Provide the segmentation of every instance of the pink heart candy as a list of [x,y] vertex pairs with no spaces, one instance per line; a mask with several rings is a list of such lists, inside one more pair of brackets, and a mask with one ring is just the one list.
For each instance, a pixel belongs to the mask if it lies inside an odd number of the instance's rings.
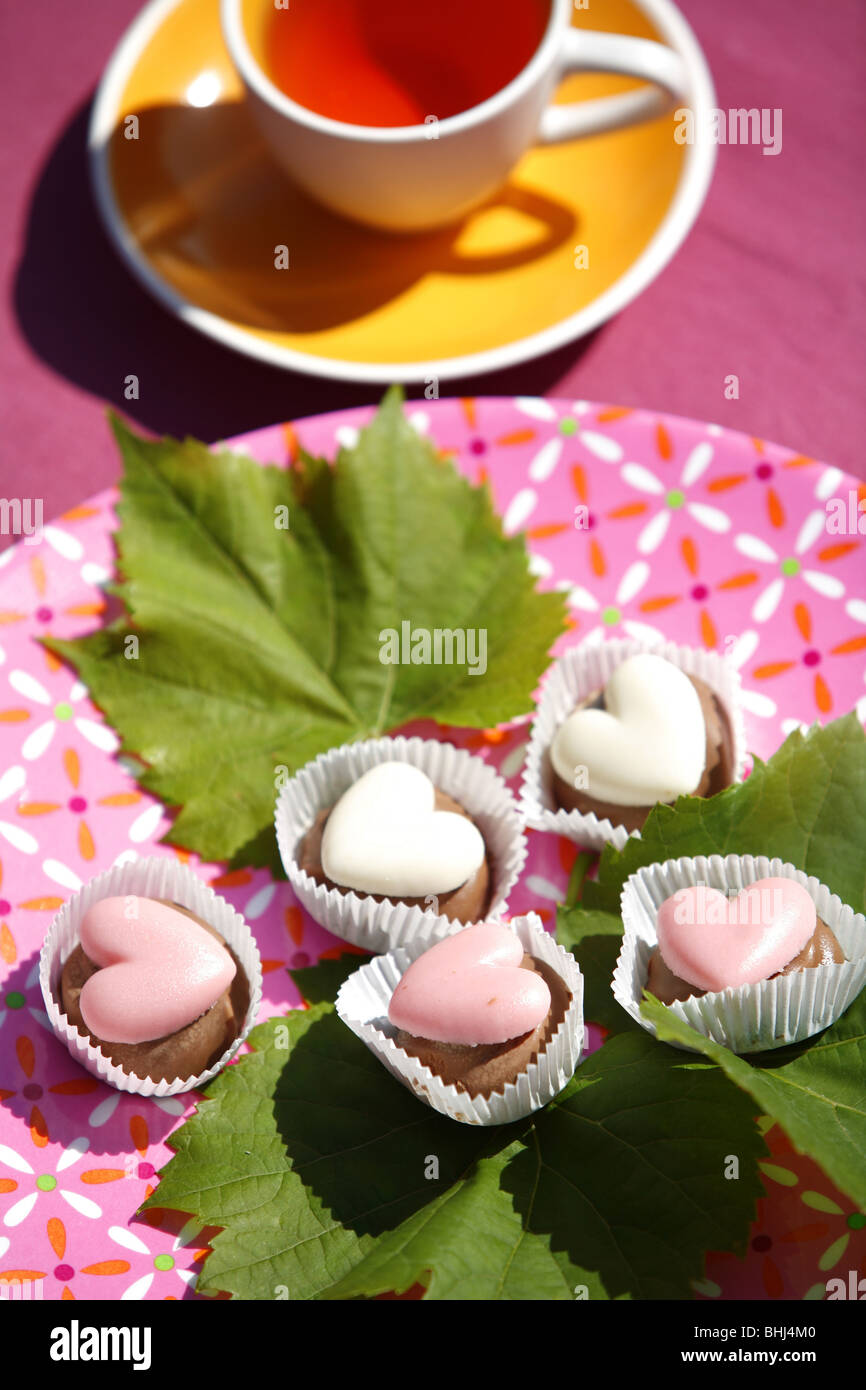
[[100,969],[85,982],[80,995],[80,1010],[89,1031],[106,1042],[137,1043],[164,1037],[191,1023],[208,1010],[232,982],[237,967],[226,949],[197,923],[180,912],[152,899],[132,895],[102,899],[93,905],[82,919],[80,935],[84,952]]
[[793,880],[777,877],[758,880],[733,898],[702,885],[679,890],[660,905],[657,918],[657,938],[663,960],[676,976],[708,992],[759,982],[780,971],[801,951],[815,931],[817,917],[814,903],[807,891]]
[[465,929],[437,943],[411,964],[394,991],[389,1009],[389,1021],[413,1035],[444,1042],[472,1045],[499,1043],[534,1030],[551,1009],[549,985],[536,973],[519,967],[525,950],[513,930],[496,923],[481,923]]

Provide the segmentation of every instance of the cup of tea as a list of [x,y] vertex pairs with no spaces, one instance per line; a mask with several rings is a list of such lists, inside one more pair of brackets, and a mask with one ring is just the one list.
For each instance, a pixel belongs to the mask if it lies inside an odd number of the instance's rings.
[[[645,39],[580,30],[571,26],[572,0],[395,0],[220,0],[224,39],[245,87],[254,117],[276,159],[309,194],[337,213],[371,226],[397,232],[424,230],[453,223],[496,191],[528,147],[573,140],[657,116],[686,99],[688,81],[685,66],[675,50]],[[558,83],[569,74],[590,71],[622,74],[643,80],[645,85],[621,95],[566,105],[551,104]]]

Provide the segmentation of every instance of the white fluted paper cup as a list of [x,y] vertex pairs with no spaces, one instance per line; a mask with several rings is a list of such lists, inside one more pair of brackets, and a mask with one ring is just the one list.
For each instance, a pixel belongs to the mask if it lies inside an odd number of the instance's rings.
[[[262,968],[257,944],[244,918],[191,871],[172,857],[153,856],[119,864],[91,880],[59,909],[44,940],[40,956],[40,985],[53,1032],[77,1061],[93,1075],[117,1089],[149,1097],[162,1098],[201,1087],[221,1070],[245,1040],[255,1021],[262,998]],[[63,966],[80,941],[80,924],[91,905],[105,898],[131,895],[176,901],[214,928],[235,954],[246,975],[251,996],[240,1033],[213,1066],[195,1076],[167,1081],[138,1076],[114,1063],[67,1019],[60,1001],[60,982]]]
[[315,920],[341,938],[369,952],[382,952],[398,946],[411,948],[416,939],[428,942],[468,926],[434,910],[387,900],[377,903],[371,895],[321,885],[301,868],[296,858],[297,847],[321,811],[331,807],[366,772],[385,761],[401,761],[419,768],[439,788],[458,802],[475,822],[484,838],[491,874],[490,902],[483,921],[500,915],[521,872],[527,853],[522,820],[511,792],[497,772],[480,759],[446,742],[399,736],[344,745],[316,757],[281,788],[276,804],[275,825],[280,855],[289,880],[299,901]]
[[614,996],[635,1021],[655,1036],[655,1027],[639,1011],[651,954],[657,945],[656,918],[662,902],[681,889],[703,885],[725,893],[740,891],[760,879],[783,876],[797,882],[810,894],[817,912],[834,933],[846,955],[846,962],[823,964],[794,973],[674,1002],[666,1007],[693,1029],[740,1054],[774,1049],[806,1039],[838,1020],[866,983],[866,916],[856,913],[817,879],[776,858],[714,855],[675,859],[643,867],[627,879],[620,899],[625,934],[611,985]]
[[703,680],[716,695],[730,719],[734,781],[741,781],[746,765],[745,731],[740,698],[740,676],[730,659],[716,652],[679,645],[671,642],[653,644],[630,639],[618,639],[595,644],[584,644],[568,650],[546,673],[527,749],[521,793],[521,807],[526,823],[533,828],[563,835],[585,848],[600,851],[609,843],[621,850],[630,836],[640,837],[640,831],[631,831],[607,818],[558,808],[553,795],[553,770],[548,751],[561,724],[587,696],[604,688],[616,667],[631,656],[646,653],[662,656],[687,674]]
[[397,1030],[387,1017],[394,990],[412,962],[438,939],[428,925],[426,942],[423,933],[416,936],[410,949],[398,949],[369,961],[343,983],[335,1006],[340,1017],[394,1075],[423,1102],[457,1122],[487,1126],[505,1124],[526,1117],[552,1100],[569,1082],[580,1060],[584,1041],[583,979],[574,956],[557,943],[533,912],[507,922],[517,934],[526,952],[547,963],[564,981],[572,996],[564,1017],[543,1051],[515,1080],[485,1096],[470,1097],[455,1084],[446,1084],[428,1067],[399,1047],[395,1040]]

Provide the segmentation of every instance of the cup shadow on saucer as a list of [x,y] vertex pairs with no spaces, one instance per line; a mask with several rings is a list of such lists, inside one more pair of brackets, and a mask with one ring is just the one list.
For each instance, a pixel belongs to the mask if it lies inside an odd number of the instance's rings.
[[[578,234],[572,211],[512,183],[490,203],[517,212],[532,234],[518,246],[489,255],[462,254],[455,246],[461,227],[397,238],[356,227],[313,203],[274,167],[240,102],[213,108],[212,120],[202,122],[203,111],[165,106],[148,113],[161,137],[160,161],[169,160],[186,198],[159,199],[145,178],[134,188],[134,230],[153,258],[185,279],[188,296],[212,311],[263,328],[310,332],[368,313],[402,293],[433,268],[449,275],[483,275],[545,255]],[[78,110],[50,152],[33,191],[14,289],[15,312],[30,349],[63,377],[112,403],[150,429],[211,438],[226,437],[261,424],[379,400],[383,387],[300,375],[239,355],[192,330],[151,298],[122,264],[101,225],[90,189],[86,147],[90,102]],[[543,394],[572,367],[593,340],[594,334],[534,360],[484,376],[448,381],[447,394]],[[223,216],[211,218],[209,234],[202,238],[200,205],[216,198]],[[282,242],[290,247],[290,271],[274,270],[274,247]],[[143,382],[139,400],[126,400],[123,382],[131,371]],[[424,395],[421,370],[417,385],[407,385],[407,396]]]
[[[332,213],[308,197],[277,165],[259,136],[244,102],[228,102],[201,109],[172,105],[149,108],[140,140],[126,140],[122,125],[114,130],[109,156],[118,201],[133,237],[157,272],[189,301],[240,324],[273,332],[311,333],[353,322],[393,300],[426,274],[483,275],[514,268],[543,256],[576,236],[578,220],[571,210],[546,196],[508,183],[485,206],[510,208],[531,222],[532,238],[493,254],[465,255],[457,248],[463,224],[425,233],[394,235],[362,227]],[[288,270],[275,269],[275,247],[285,245],[290,257]]]

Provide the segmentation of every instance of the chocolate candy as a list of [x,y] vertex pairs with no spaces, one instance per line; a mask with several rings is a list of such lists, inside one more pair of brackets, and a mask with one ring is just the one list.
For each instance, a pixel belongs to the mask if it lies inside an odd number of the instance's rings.
[[520,964],[523,969],[533,971],[542,977],[550,991],[551,1005],[546,1017],[531,1031],[499,1043],[475,1045],[443,1042],[413,1035],[399,1029],[395,1039],[398,1046],[417,1059],[443,1081],[473,1098],[503,1091],[507,1083],[515,1081],[544,1049],[564,1018],[572,997],[562,978],[547,964],[525,953]]
[[[319,813],[313,825],[301,841],[297,850],[297,861],[301,869],[318,883],[342,893],[354,891],[361,897],[369,896],[378,902],[386,901],[399,902],[426,910],[432,910],[461,923],[475,922],[482,918],[489,904],[491,884],[491,864],[487,853],[480,866],[466,882],[449,891],[421,896],[396,896],[366,892],[336,883],[327,877],[322,862],[322,839],[332,808],[328,808]],[[450,796],[435,788],[434,810],[454,813],[471,820],[464,808]]]
[[[734,741],[731,721],[722,703],[706,683],[697,677],[689,675],[688,679],[697,693],[706,731],[706,749],[704,770],[692,791],[695,795],[710,796],[730,785],[734,777]],[[553,794],[557,805],[568,811],[576,810],[583,814],[595,814],[599,820],[609,819],[613,825],[621,825],[630,832],[641,829],[655,803],[626,805],[606,801],[591,795],[591,783],[585,790],[564,778],[553,769]],[[575,708],[605,708],[604,690],[590,695]]]
[[[844,963],[845,954],[834,933],[819,915],[814,932],[805,945],[783,968],[766,978],[775,978],[828,963]],[[664,1004],[703,996],[706,991],[682,979],[671,971],[658,948],[650,955],[646,988]]]
[[85,983],[102,969],[88,957],[80,943],[72,952],[64,964],[60,982],[60,1004],[69,1020],[81,1034],[89,1037],[113,1063],[128,1072],[157,1081],[183,1079],[199,1075],[215,1063],[240,1032],[249,1006],[250,988],[244,971],[235,953],[210,925],[178,903],[163,903],[192,919],[225,948],[235,965],[234,978],[211,1006],[188,1024],[165,1036],[138,1042],[120,1042],[101,1038],[89,1029],[82,1014],[80,996]]

